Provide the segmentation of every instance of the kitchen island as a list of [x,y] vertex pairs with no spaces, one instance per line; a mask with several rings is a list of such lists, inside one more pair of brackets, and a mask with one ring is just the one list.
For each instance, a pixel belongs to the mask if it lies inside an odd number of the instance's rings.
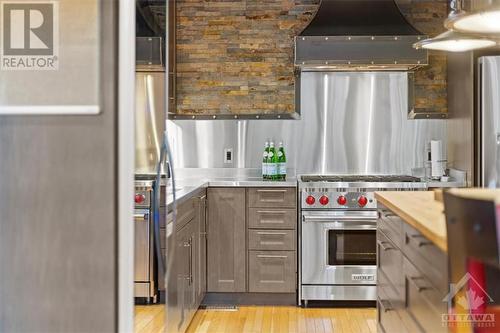
[[419,331],[436,332],[447,332],[446,322],[442,319],[447,313],[447,304],[444,300],[448,293],[448,264],[446,230],[446,224],[443,204],[434,199],[434,192],[416,191],[414,192],[377,192],[375,196],[378,202],[379,215],[377,233],[377,289],[378,325],[381,332],[415,332]]

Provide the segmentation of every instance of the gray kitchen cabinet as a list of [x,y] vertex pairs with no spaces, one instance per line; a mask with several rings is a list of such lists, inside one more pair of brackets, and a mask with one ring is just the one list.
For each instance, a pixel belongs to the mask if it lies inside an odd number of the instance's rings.
[[197,241],[196,264],[195,271],[196,291],[197,303],[201,303],[203,299],[206,292],[207,280],[207,243],[206,220],[206,192],[204,192],[199,196],[197,198]]
[[169,243],[168,254],[168,258],[173,261],[171,267],[173,276],[169,280],[169,284],[167,288],[167,300],[168,304],[167,311],[168,318],[167,325],[167,332],[184,332],[187,328],[205,295],[206,291],[206,251],[205,228],[205,206],[206,192],[203,190],[196,193],[190,198],[179,205],[177,225],[175,228],[175,240],[172,236],[173,243]]
[[248,242],[248,291],[252,293],[296,293],[297,270],[296,251],[297,203],[296,188],[249,188],[247,192],[248,204],[248,228],[247,232]]
[[442,315],[447,314],[447,304],[441,300],[448,294],[448,276],[447,255],[419,232],[408,224],[396,214],[389,210],[379,203],[379,215],[377,235],[377,288],[378,326],[380,331],[385,333],[414,332],[447,332],[447,328],[442,325]]
[[249,292],[285,293],[290,293],[295,291],[296,285],[296,269],[295,271],[296,262],[295,251],[249,251]]
[[[180,230],[186,225],[190,222],[197,217],[198,212],[196,207],[197,200],[195,200],[195,196],[184,201],[178,205],[177,210],[177,218],[175,227],[176,231]],[[166,221],[160,220],[160,237],[161,243],[160,245],[162,253],[166,253]],[[164,277],[161,275],[158,282],[159,290],[164,291],[165,289]],[[162,216],[167,215],[166,212],[163,214],[159,214]],[[205,190],[204,190],[199,193],[205,193]],[[195,194],[196,196],[201,194]]]
[[182,292],[178,293],[181,295],[182,323],[181,327],[189,323],[197,308],[194,276],[195,262],[194,258],[196,251],[196,237],[197,235],[196,220],[193,220],[187,224],[178,234],[179,247],[185,251],[179,251],[180,257],[180,268],[178,278],[180,282]]
[[246,292],[246,193],[244,188],[209,188],[207,194],[208,205],[207,224],[208,239],[207,254],[207,292]]
[[168,258],[172,260],[172,275],[168,281],[167,292],[167,316],[169,317],[168,326],[168,332],[180,332],[184,331],[194,314],[193,310],[195,302],[195,291],[192,279],[193,266],[192,263],[194,245],[193,240],[196,225],[193,219],[185,223],[183,228],[176,231],[174,245],[169,247]]

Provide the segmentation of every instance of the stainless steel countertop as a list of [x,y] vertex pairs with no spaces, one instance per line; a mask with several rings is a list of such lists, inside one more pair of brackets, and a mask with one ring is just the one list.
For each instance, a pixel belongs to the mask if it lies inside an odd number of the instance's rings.
[[[180,182],[176,184],[176,196],[177,204],[181,204],[190,198],[198,191],[201,189],[208,187],[208,182],[204,181],[201,181],[197,184],[193,184],[185,185]],[[170,212],[173,208],[173,195],[171,185],[167,190],[167,208]]]
[[436,188],[462,188],[467,187],[467,184],[465,182],[461,181],[450,181],[446,182],[436,181],[427,181],[427,186],[429,189]]
[[[234,178],[224,178],[202,179],[181,179],[176,181],[176,196],[177,204],[180,204],[193,196],[198,190],[209,187],[297,187],[297,180],[295,177],[291,177],[284,181],[265,181],[259,177],[236,177]],[[169,212],[172,208],[173,202],[173,197],[171,185],[168,186],[167,193],[167,205]]]

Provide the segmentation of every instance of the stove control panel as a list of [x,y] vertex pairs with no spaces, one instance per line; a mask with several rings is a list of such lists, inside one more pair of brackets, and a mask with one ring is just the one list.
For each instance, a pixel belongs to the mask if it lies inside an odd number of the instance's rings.
[[301,191],[301,208],[304,209],[377,209],[377,204],[373,192],[350,192],[330,191],[306,190]]

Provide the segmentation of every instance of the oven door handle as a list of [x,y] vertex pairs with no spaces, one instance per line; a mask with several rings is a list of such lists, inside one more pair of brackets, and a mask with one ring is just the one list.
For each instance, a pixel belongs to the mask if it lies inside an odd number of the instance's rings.
[[326,213],[324,212],[320,213],[316,212],[302,212],[302,217],[304,222],[324,222],[347,221],[377,221],[378,217],[378,213],[375,211],[371,211],[367,212],[359,212],[355,213],[351,212],[330,212]]
[[317,223],[319,221],[312,221],[316,223],[305,223],[304,222],[303,230],[309,229],[309,227],[315,228],[316,225],[321,227],[326,230],[370,230],[377,231],[377,224],[376,220],[370,220],[372,221],[366,220],[363,221],[357,220],[344,221],[332,220],[329,221],[321,221],[321,223]]
[[326,227],[323,229],[328,230],[336,230],[353,231],[366,230],[373,231],[371,230],[376,231],[377,229],[377,227],[376,226],[368,225],[359,225],[359,227],[340,226],[338,227]]
[[377,219],[372,217],[362,216],[337,217],[316,216],[309,216],[311,215],[305,216],[303,214],[303,220],[304,222],[325,223],[340,222],[347,221],[372,221],[376,223]]

